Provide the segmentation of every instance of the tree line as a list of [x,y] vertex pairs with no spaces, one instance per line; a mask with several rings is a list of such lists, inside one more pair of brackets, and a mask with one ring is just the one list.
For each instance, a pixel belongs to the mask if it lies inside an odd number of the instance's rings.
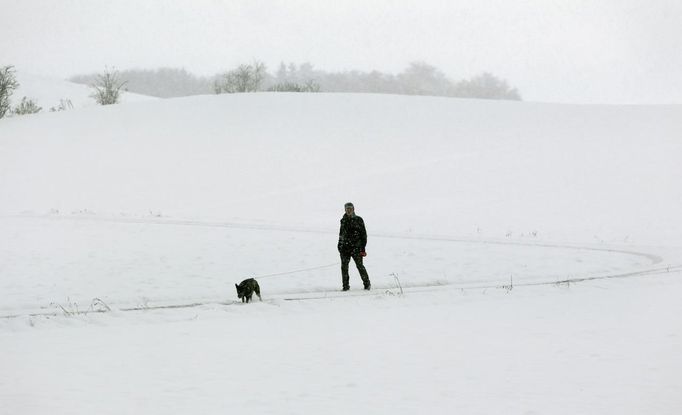
[[[522,100],[518,90],[510,86],[507,81],[487,72],[476,75],[468,79],[452,80],[436,67],[423,62],[411,62],[405,70],[397,74],[384,73],[379,71],[356,71],[330,72],[317,69],[311,64],[281,63],[275,73],[270,73],[263,62],[255,61],[248,64],[242,64],[226,72],[206,77],[195,76],[184,69],[170,68],[163,68],[152,70],[142,70],[134,69],[117,72],[119,78],[125,82],[127,91],[163,98],[216,93],[232,93],[266,91],[285,92],[355,92],[442,96],[468,98],[513,100]],[[95,84],[101,73],[73,76],[70,81],[91,85]]]
[[[103,73],[73,76],[71,81],[88,85],[93,91],[91,96],[99,105],[117,104],[125,91],[163,98],[207,94],[238,93],[264,91],[281,92],[350,92],[440,96],[488,99],[521,100],[521,96],[517,89],[510,86],[506,81],[486,72],[465,80],[453,81],[437,68],[424,62],[411,62],[404,71],[394,75],[375,71],[368,72],[358,71],[331,72],[315,69],[312,64],[281,63],[274,74],[269,73],[264,63],[256,61],[249,64],[242,64],[226,72],[208,77],[197,77],[184,69],[166,68],[151,70],[130,70],[120,71],[106,67]],[[0,116],[32,114],[43,110],[31,98],[23,97],[18,105],[12,107],[10,98],[19,86],[14,66],[0,66]],[[67,98],[49,111],[61,111],[74,107]]]

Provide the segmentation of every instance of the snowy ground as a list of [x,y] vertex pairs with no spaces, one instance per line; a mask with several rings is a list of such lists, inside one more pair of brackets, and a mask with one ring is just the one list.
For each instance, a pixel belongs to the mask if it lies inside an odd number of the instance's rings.
[[[636,107],[572,106],[372,95],[316,94],[251,94],[164,100],[0,120],[0,414],[138,413],[142,414],[254,412],[261,413],[672,414],[681,413],[682,331],[682,237],[680,170],[682,106]],[[350,200],[365,219],[369,233],[367,264],[374,290],[365,293],[353,268],[350,293],[341,293],[336,240],[343,203]],[[262,285],[264,302],[237,303],[233,284],[254,275]]]
[[585,283],[570,287],[548,287],[463,291],[444,289],[402,296],[382,295],[302,301],[268,300],[248,306],[223,306],[211,304],[195,308],[34,319],[31,324],[4,323],[2,338],[2,394],[6,413],[218,413],[246,411],[254,413],[497,413],[608,414],[675,413],[679,411],[680,347],[680,274],[654,278]]

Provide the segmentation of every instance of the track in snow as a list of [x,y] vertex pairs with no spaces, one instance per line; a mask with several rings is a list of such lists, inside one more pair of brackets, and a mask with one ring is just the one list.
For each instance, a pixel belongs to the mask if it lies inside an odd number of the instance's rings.
[[[264,225],[233,222],[206,221],[160,218],[152,217],[142,218],[120,217],[106,217],[94,215],[87,216],[83,215],[64,216],[60,215],[41,215],[23,214],[25,215],[3,216],[7,218],[16,218],[67,221],[93,221],[98,222],[140,224],[174,226],[186,226],[256,230],[327,234],[333,234],[337,232],[328,230],[268,224]],[[529,247],[570,249],[574,250],[600,252],[615,253],[644,257],[654,265],[663,262],[663,258],[654,254],[616,248],[598,247],[575,244],[563,244],[491,239],[461,238],[435,235],[417,234],[385,233],[370,233],[371,237],[411,240],[441,241],[446,242]]]
[[[503,285],[460,286],[454,284],[433,284],[419,285],[403,288],[397,286],[380,288],[369,291],[362,290],[345,292],[337,291],[319,291],[295,293],[275,294],[268,297],[264,302],[283,301],[303,301],[350,298],[354,297],[414,294],[429,292],[445,289],[462,291],[488,289],[503,289],[511,291],[514,287],[545,286],[559,286],[563,284],[571,284],[588,281],[667,275],[682,273],[682,264],[670,266],[653,268],[632,272],[610,274],[561,280],[519,283]],[[85,315],[92,313],[123,312],[140,312],[158,310],[181,309],[195,308],[205,306],[229,306],[243,304],[239,301],[222,302],[218,301],[197,301],[197,302],[136,306],[130,306],[112,307],[106,304],[104,308],[89,309],[81,311],[75,310],[57,309],[61,306],[55,306],[50,310],[4,315],[0,315],[0,318],[9,319],[24,317],[47,317]]]

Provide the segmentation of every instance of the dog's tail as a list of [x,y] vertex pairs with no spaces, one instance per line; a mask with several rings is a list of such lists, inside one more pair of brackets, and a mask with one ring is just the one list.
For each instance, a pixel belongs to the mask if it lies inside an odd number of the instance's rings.
[[257,281],[254,280],[255,283],[254,290],[260,301],[262,301],[262,298],[260,292],[260,287]]

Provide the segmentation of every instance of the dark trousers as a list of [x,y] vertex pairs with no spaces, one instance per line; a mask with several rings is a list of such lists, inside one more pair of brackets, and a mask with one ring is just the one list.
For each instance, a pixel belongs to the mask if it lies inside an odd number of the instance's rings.
[[342,253],[340,254],[341,258],[341,262],[342,282],[344,288],[349,288],[349,267],[350,259],[353,258],[359,272],[365,288],[369,286],[370,284],[369,276],[365,267],[363,264],[363,257],[358,253],[352,254]]

